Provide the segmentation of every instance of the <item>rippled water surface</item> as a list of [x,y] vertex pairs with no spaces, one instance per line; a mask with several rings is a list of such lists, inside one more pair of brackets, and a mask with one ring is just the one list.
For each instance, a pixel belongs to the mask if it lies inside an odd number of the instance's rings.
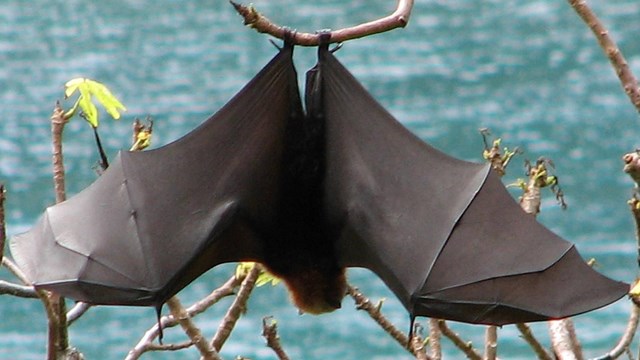
[[[384,106],[419,136],[448,154],[479,162],[482,144],[477,128],[489,127],[510,146],[520,145],[527,153],[519,160],[544,156],[553,159],[570,208],[562,212],[548,196],[540,220],[567,239],[575,242],[585,258],[597,257],[599,271],[617,279],[629,281],[636,275],[634,229],[626,204],[633,185],[622,171],[621,155],[638,147],[638,118],[595,39],[565,1],[465,0],[417,1],[408,28],[346,43],[336,55]],[[52,0],[3,0],[0,11],[0,178],[8,187],[7,221],[10,234],[26,230],[53,199],[50,175],[50,139],[49,118],[53,104],[63,96],[63,83],[77,75],[104,81],[129,108],[121,123],[103,118],[101,129],[110,157],[129,143],[130,119],[150,115],[156,120],[155,147],[184,135],[237,92],[276,52],[267,37],[245,28],[227,1],[123,0],[106,1]],[[294,359],[364,358],[371,359],[409,358],[404,351],[346,299],[342,310],[320,317],[298,316],[282,286],[259,288],[222,353],[227,360],[239,355],[257,359],[275,358],[260,336],[261,317],[275,315],[284,346]],[[71,342],[90,359],[121,359],[155,320],[152,309],[102,307],[94,309],[71,328]],[[304,31],[342,27],[369,20],[393,11],[394,1],[254,1],[255,6],[276,22]],[[40,303],[2,296],[0,302],[0,358],[42,359],[45,351],[46,327]],[[639,2],[616,0],[592,4],[620,45],[634,71],[640,74]],[[598,356],[613,345],[624,329],[629,305],[624,301],[575,319],[587,356]],[[69,192],[76,193],[94,180],[96,156],[89,127],[77,118],[68,125],[64,138]],[[406,312],[379,280],[363,269],[349,272],[352,280],[373,299],[387,298],[383,310],[403,329],[409,326]],[[232,265],[212,270],[181,293],[184,304],[203,296],[231,275]],[[511,325],[500,329],[500,357],[508,359],[526,359],[534,357]],[[213,335],[229,299],[196,320],[207,336]],[[314,63],[314,49],[297,49],[296,60],[300,75]],[[483,328],[452,323],[453,327],[480,347]],[[146,355],[150,359],[195,358],[194,351]],[[543,323],[533,327],[545,342],[548,334]],[[515,166],[505,181],[512,182],[523,173]],[[450,345],[446,345],[447,358],[462,357]],[[167,342],[184,340],[180,333],[169,332]]]

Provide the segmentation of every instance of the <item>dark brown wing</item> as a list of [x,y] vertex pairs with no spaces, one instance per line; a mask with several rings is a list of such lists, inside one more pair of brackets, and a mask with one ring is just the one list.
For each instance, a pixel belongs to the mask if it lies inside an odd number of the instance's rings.
[[521,210],[489,167],[454,159],[427,145],[407,130],[379,105],[331,53],[325,50],[320,53],[319,67],[322,73],[327,145],[325,189],[328,222],[340,230],[337,247],[342,265],[369,268],[383,279],[413,316],[429,316],[475,323],[503,324],[563,317],[595,309],[617,300],[627,292],[627,285],[601,276],[585,264],[572,244],[558,237]]
[[263,245],[256,238],[255,230],[273,222],[275,201],[278,197],[281,156],[287,121],[292,117],[302,116],[296,76],[292,61],[292,47],[287,46],[247,85],[227,105],[192,132],[175,142],[156,150],[141,152],[123,152],[96,182],[66,202],[49,207],[33,229],[12,239],[11,250],[16,261],[36,287],[52,290],[64,296],[94,304],[143,305],[159,305],[208,269],[220,263],[245,259],[261,260]]

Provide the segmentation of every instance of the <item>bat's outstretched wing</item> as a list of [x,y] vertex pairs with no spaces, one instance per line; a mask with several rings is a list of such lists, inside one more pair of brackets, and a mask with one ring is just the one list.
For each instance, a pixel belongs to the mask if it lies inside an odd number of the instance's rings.
[[67,201],[48,208],[33,229],[11,240],[12,255],[35,286],[52,290],[62,295],[93,304],[148,305],[158,306],[205,271],[220,263],[245,259],[262,260],[263,244],[256,240],[256,229],[273,221],[275,203],[280,189],[281,157],[287,122],[293,117],[303,117],[295,70],[292,61],[292,46],[287,46],[224,107],[195,130],[177,141],[158,149],[144,152],[122,152],[106,172],[89,187]]
[[341,228],[336,250],[342,265],[370,268],[383,279],[413,316],[428,316],[477,323],[501,324],[558,318],[585,312],[608,304],[623,296],[629,288],[626,284],[609,280],[586,265],[572,244],[560,238],[522,211],[487,165],[474,164],[452,158],[426,144],[408,131],[380,106],[326,48],[320,50],[319,70],[322,78],[323,109],[326,120],[326,163],[325,194],[327,220],[332,228]]

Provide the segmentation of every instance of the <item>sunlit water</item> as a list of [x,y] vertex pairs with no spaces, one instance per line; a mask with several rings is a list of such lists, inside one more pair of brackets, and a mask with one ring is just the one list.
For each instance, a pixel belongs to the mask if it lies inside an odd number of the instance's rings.
[[[505,144],[526,149],[522,159],[553,158],[570,209],[561,211],[549,195],[539,220],[577,245],[585,258],[596,257],[599,271],[620,280],[631,281],[636,274],[634,229],[626,204],[633,185],[622,171],[621,155],[637,147],[638,118],[592,35],[565,1],[463,0],[418,1],[408,28],[349,42],[336,55],[384,106],[424,140],[456,157],[479,161],[482,143],[477,129],[487,127],[504,138]],[[0,7],[0,176],[8,188],[7,220],[10,234],[25,230],[53,199],[50,175],[50,113],[67,80],[81,75],[105,82],[130,109],[119,123],[103,117],[101,129],[110,156],[129,143],[131,118],[150,115],[156,120],[155,147],[187,133],[240,89],[277,52],[265,36],[245,28],[226,0],[155,1],[4,0]],[[227,360],[239,355],[257,359],[273,359],[260,334],[261,318],[270,314],[277,318],[283,345],[293,359],[367,358],[372,359],[408,358],[407,354],[346,298],[342,310],[321,317],[299,316],[289,303],[283,286],[259,288],[222,353]],[[94,308],[71,328],[71,342],[90,359],[121,359],[155,320],[151,308]],[[303,31],[341,27],[370,20],[392,11],[394,1],[258,1],[253,4],[275,21]],[[45,351],[46,327],[40,302],[0,297],[0,358],[41,359]],[[629,303],[623,301],[575,319],[587,356],[599,356],[614,344],[625,326]],[[65,149],[68,191],[74,194],[96,179],[92,168],[97,159],[89,126],[76,119],[65,129]],[[639,2],[619,0],[594,4],[635,71],[640,72]],[[379,280],[363,269],[350,272],[351,280],[374,300],[386,298],[383,310],[402,329],[409,327],[406,312]],[[181,293],[185,305],[203,296],[233,273],[233,265],[212,270]],[[526,359],[534,357],[511,325],[500,329],[499,355],[507,359]],[[206,336],[213,335],[230,299],[196,319]],[[483,327],[452,324],[465,337],[481,347]],[[314,63],[314,49],[297,49],[296,60],[300,75]],[[145,355],[154,359],[194,359],[195,351]],[[533,329],[547,343],[546,325],[537,323]],[[516,165],[505,181],[512,182],[523,173]],[[445,342],[446,358],[463,357]],[[168,332],[167,342],[185,340],[179,332]]]

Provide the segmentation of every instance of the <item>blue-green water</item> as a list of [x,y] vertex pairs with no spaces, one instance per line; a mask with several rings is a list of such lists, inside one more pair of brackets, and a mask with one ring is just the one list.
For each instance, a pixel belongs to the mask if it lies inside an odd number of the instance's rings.
[[[542,155],[553,159],[570,207],[562,212],[549,196],[539,220],[577,245],[584,257],[597,257],[601,273],[630,282],[636,274],[634,228],[625,202],[631,193],[632,183],[622,171],[621,155],[638,147],[638,117],[620,87],[618,81],[593,36],[564,0],[418,1],[407,28],[347,43],[337,56],[394,115],[425,140],[449,154],[478,161],[481,149],[480,127],[489,127],[509,145],[520,145],[530,160]],[[78,75],[104,81],[129,108],[121,123],[104,119],[102,133],[110,155],[128,146],[131,118],[151,115],[156,120],[155,147],[187,133],[240,89],[276,52],[265,36],[245,28],[227,1],[121,0],[99,2],[72,0],[4,0],[0,5],[0,178],[8,186],[7,220],[10,234],[25,230],[53,199],[50,171],[50,137],[49,118],[54,102],[63,96],[63,83]],[[283,344],[293,359],[361,358],[382,359],[409,357],[346,298],[342,310],[321,317],[299,316],[281,286],[259,288],[222,353],[227,360],[239,355],[257,359],[275,358],[259,336],[262,316],[276,316]],[[94,309],[71,328],[71,342],[90,359],[121,359],[155,320],[152,309],[101,307]],[[327,1],[255,0],[255,6],[277,22],[304,31],[345,26],[373,19],[393,10],[394,1]],[[42,308],[37,301],[20,300],[0,296],[0,358],[41,359],[45,350],[46,331]],[[629,306],[625,300],[575,319],[587,356],[598,356],[614,344],[624,329]],[[629,0],[615,0],[593,4],[626,55],[633,70],[640,74],[640,44],[637,40],[640,3]],[[76,119],[66,128],[65,141],[68,192],[76,193],[96,178],[92,167],[97,159],[89,127]],[[365,270],[350,272],[351,280],[373,299],[387,298],[384,309],[399,327],[408,327],[406,313],[381,282]],[[234,267],[225,266],[210,272],[179,294],[185,305],[202,296],[229,277]],[[534,358],[511,325],[500,330],[499,355],[510,360]],[[206,335],[212,336],[229,300],[196,319]],[[296,58],[300,74],[314,63],[314,49],[297,49]],[[483,328],[453,323],[455,329],[481,346]],[[151,359],[195,358],[194,351],[145,355]],[[533,326],[544,342],[548,336],[544,323]],[[166,341],[183,341],[179,331],[171,331]],[[463,357],[447,344],[447,358]],[[507,182],[523,174],[514,166]]]

